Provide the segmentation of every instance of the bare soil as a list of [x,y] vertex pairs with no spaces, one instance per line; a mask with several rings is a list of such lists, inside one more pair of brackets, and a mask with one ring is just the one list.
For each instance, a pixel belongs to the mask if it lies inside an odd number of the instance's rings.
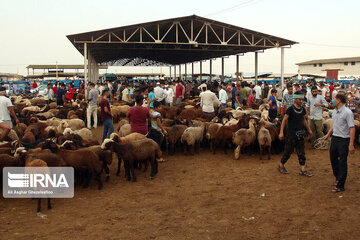
[[[136,171],[138,181],[134,183],[125,181],[123,168],[120,177],[115,176],[116,168],[116,160],[112,165],[110,182],[105,183],[102,190],[97,190],[95,181],[86,189],[77,186],[74,199],[52,199],[53,209],[47,211],[44,199],[42,212],[48,216],[43,219],[36,216],[36,201],[29,199],[0,199],[0,239],[169,239],[289,239],[360,239],[359,221],[360,217],[360,164],[359,149],[348,158],[349,170],[345,193],[331,193],[333,178],[328,151],[312,150],[306,149],[307,165],[314,176],[310,178],[298,175],[299,169],[296,153],[292,155],[287,165],[289,175],[282,175],[276,169],[282,155],[273,155],[271,160],[259,160],[258,153],[252,156],[242,155],[239,160],[234,160],[232,152],[225,156],[220,149],[215,156],[207,149],[201,149],[199,154],[192,156],[186,156],[178,152],[173,156],[165,156],[168,162],[159,164],[159,173],[153,180],[149,180],[149,172]],[[95,132],[100,137],[102,129],[98,128]]]

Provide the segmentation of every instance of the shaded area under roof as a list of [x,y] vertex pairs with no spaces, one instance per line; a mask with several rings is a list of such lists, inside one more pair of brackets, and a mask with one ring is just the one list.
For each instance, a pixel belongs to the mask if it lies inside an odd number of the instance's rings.
[[194,15],[189,16],[156,21],[126,26],[70,35],[66,36],[83,56],[84,54],[84,45],[87,44],[88,51],[97,63],[117,66],[135,66],[172,65],[181,64],[227,56],[250,52],[261,51],[272,48],[292,45],[298,43],[293,41],[262,33]]

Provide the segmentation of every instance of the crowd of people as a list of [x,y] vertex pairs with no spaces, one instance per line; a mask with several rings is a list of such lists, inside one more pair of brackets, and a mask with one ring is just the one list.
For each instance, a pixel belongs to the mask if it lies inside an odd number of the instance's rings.
[[[356,86],[352,83],[348,86],[335,84],[318,83],[314,81],[299,83],[287,82],[283,90],[278,82],[272,85],[265,82],[258,82],[255,86],[246,82],[232,83],[199,81],[161,81],[150,84],[136,84],[126,81],[121,82],[89,83],[85,88],[84,83],[80,83],[80,88],[76,90],[72,82],[67,86],[63,83],[52,84],[49,82],[44,92],[44,98],[47,104],[56,100],[58,106],[63,106],[65,102],[70,102],[75,99],[77,94],[84,93],[88,104],[87,111],[87,128],[97,127],[97,110],[99,105],[101,110],[101,117],[104,127],[102,140],[109,137],[114,130],[112,119],[111,104],[117,101],[125,102],[132,106],[126,114],[131,126],[131,133],[136,132],[146,135],[160,145],[162,137],[168,134],[162,124],[162,117],[160,113],[162,106],[171,106],[180,104],[184,99],[192,97],[199,97],[199,104],[205,117],[209,122],[217,113],[213,105],[218,105],[220,111],[230,107],[234,109],[267,103],[269,107],[267,120],[271,122],[280,117],[282,121],[279,139],[285,141],[285,149],[277,170],[287,175],[286,163],[296,148],[300,166],[300,174],[309,177],[313,175],[305,168],[306,159],[305,154],[305,136],[309,136],[313,146],[316,139],[321,138],[327,139],[332,136],[330,155],[335,180],[333,192],[343,191],[347,173],[347,159],[348,153],[354,153],[354,114],[360,114],[360,85]],[[11,119],[18,123],[10,99],[5,96],[5,88],[0,86],[0,127],[4,130],[0,136],[0,141],[4,139],[12,126]],[[333,126],[324,137],[323,130],[323,108],[335,109],[333,115]],[[36,81],[30,87],[37,88]],[[101,95],[101,102],[97,101]],[[158,161],[165,161],[163,158]]]

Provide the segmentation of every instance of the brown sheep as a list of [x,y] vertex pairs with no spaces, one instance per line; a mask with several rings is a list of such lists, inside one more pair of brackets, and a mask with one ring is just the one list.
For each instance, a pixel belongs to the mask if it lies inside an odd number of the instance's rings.
[[176,143],[179,143],[182,135],[185,130],[187,127],[186,125],[182,125],[178,124],[180,125],[175,125],[171,127],[165,127],[165,131],[166,130],[168,134],[165,136],[166,148],[167,154],[169,154],[169,147],[171,151],[170,155],[171,154],[172,156],[175,152],[175,147]]

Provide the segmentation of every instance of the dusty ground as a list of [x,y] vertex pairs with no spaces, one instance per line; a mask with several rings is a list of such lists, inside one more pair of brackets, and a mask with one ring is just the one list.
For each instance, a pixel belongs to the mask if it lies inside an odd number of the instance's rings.
[[45,220],[36,216],[36,202],[29,199],[0,199],[0,239],[171,239],[312,239],[360,239],[360,230],[359,226],[360,214],[359,200],[360,196],[360,149],[349,158],[349,174],[345,192],[336,194],[330,192],[333,181],[328,151],[307,150],[308,165],[314,175],[311,179],[298,175],[298,164],[296,155],[292,156],[287,165],[290,175],[282,175],[277,172],[276,168],[281,156],[275,154],[270,161],[266,160],[260,161],[258,155],[244,156],[238,161],[234,160],[232,154],[224,155],[220,150],[215,156],[206,149],[202,149],[199,155],[188,156],[178,153],[174,156],[165,156],[169,161],[159,165],[159,173],[153,180],[149,180],[149,171],[145,173],[137,171],[138,183],[125,182],[123,168],[120,177],[114,176],[116,164],[112,165],[110,182],[104,184],[103,190],[97,190],[94,181],[89,189],[75,188],[75,199],[53,199],[53,210],[46,210],[43,200],[43,213],[48,215]]

